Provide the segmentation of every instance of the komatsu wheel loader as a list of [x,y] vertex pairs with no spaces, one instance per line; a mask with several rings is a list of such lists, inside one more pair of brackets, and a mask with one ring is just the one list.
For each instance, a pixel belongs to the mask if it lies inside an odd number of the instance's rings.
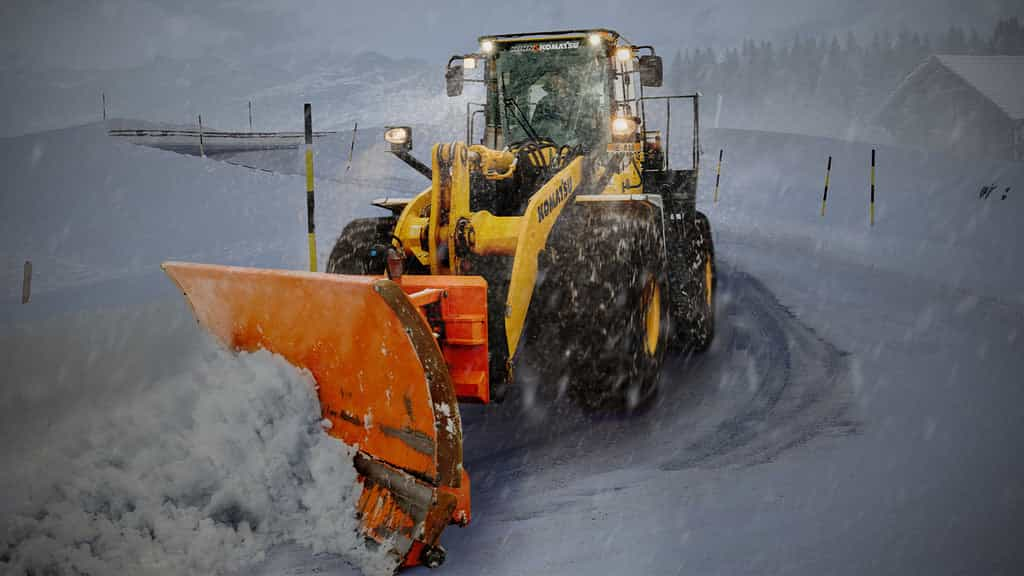
[[[309,371],[314,379],[329,434],[356,448],[355,464],[362,487],[355,511],[365,536],[390,554],[397,568],[422,564],[437,566],[445,559],[439,536],[448,523],[464,525],[470,520],[469,477],[462,464],[462,438],[458,402],[489,403],[516,385],[515,368],[529,363],[542,377],[534,379],[550,395],[567,395],[587,409],[630,409],[646,401],[657,389],[660,369],[668,347],[698,352],[709,346],[714,332],[715,265],[710,225],[695,206],[699,158],[698,96],[644,96],[642,88],[661,86],[662,63],[652,47],[634,45],[612,30],[594,29],[480,37],[478,52],[451,57],[445,74],[448,96],[461,95],[465,83],[480,83],[485,94],[483,138],[471,145],[474,114],[467,118],[467,141],[433,145],[429,166],[413,157],[411,128],[391,126],[384,135],[390,151],[430,179],[430,185],[411,198],[375,201],[391,215],[352,221],[339,236],[323,273],[166,262],[163,267],[183,291],[200,323],[232,349],[266,349]],[[687,170],[669,168],[670,102],[689,99],[693,115],[692,164]],[[648,123],[647,106],[665,105],[665,136]]]

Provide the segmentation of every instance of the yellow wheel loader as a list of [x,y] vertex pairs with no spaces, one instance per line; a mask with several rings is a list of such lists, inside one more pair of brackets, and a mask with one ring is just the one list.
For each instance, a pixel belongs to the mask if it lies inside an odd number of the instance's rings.
[[[450,58],[445,74],[448,96],[460,96],[466,83],[479,83],[485,95],[483,136],[472,144],[475,113],[468,116],[466,141],[433,145],[429,165],[413,157],[410,127],[389,127],[384,135],[391,152],[430,179],[430,185],[413,197],[375,201],[391,215],[351,221],[335,242],[325,273],[270,270],[169,262],[163,267],[184,292],[200,323],[227,345],[237,350],[267,349],[308,370],[315,380],[329,434],[356,448],[355,464],[362,487],[356,510],[364,535],[390,553],[396,566],[439,565],[445,558],[438,539],[446,525],[470,522],[469,477],[462,465],[462,436],[457,402],[486,403],[499,400],[516,382],[516,368],[528,364],[541,374],[540,387],[548,394],[569,396],[587,409],[632,409],[655,394],[666,349],[704,350],[714,332],[715,267],[710,225],[695,207],[699,153],[698,96],[644,96],[643,88],[661,86],[662,63],[652,47],[633,45],[612,30],[592,29],[481,37],[476,52]],[[671,102],[686,100],[694,117],[690,169],[669,168]],[[665,134],[648,125],[647,107],[665,104]]]

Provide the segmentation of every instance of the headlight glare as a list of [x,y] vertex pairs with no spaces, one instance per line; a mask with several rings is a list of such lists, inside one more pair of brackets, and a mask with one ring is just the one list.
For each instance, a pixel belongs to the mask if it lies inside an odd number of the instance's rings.
[[635,120],[632,118],[624,116],[616,116],[612,122],[612,132],[614,137],[624,137],[634,133],[637,125]]
[[394,127],[386,130],[385,135],[385,139],[388,143],[398,145],[404,145],[409,141],[410,131],[407,127]]

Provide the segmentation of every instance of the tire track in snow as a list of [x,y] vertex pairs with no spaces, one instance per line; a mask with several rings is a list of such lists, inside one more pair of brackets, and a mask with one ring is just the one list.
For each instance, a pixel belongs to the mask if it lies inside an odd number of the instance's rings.
[[858,424],[849,415],[850,391],[844,378],[848,371],[847,355],[803,323],[756,278],[736,268],[723,266],[720,284],[719,332],[715,347],[694,371],[704,377],[696,386],[696,394],[724,396],[718,421],[701,430],[681,444],[674,455],[659,465],[662,470],[679,470],[695,466],[759,463],[772,460],[784,450],[803,443],[821,433],[848,434],[856,431]]
[[719,262],[718,334],[710,350],[702,355],[673,357],[665,365],[659,395],[647,407],[627,415],[585,413],[567,401],[545,406],[528,404],[514,392],[503,405],[484,407],[463,406],[466,465],[474,480],[474,510],[486,514],[488,510],[505,508],[502,502],[522,483],[553,483],[557,488],[583,475],[595,475],[626,468],[675,471],[696,467],[746,466],[773,460],[783,452],[822,434],[845,435],[857,432],[857,423],[851,418],[847,355],[792,315],[759,280],[725,262]]

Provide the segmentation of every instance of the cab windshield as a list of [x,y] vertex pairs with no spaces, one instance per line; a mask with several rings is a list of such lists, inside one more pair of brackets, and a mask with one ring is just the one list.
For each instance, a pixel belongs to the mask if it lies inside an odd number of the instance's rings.
[[518,43],[504,46],[494,55],[497,93],[490,103],[493,108],[492,115],[504,129],[505,143],[511,146],[534,138],[549,139],[559,146],[581,146],[588,149],[596,147],[606,140],[607,120],[610,109],[608,59],[603,49],[592,47],[578,40]]

